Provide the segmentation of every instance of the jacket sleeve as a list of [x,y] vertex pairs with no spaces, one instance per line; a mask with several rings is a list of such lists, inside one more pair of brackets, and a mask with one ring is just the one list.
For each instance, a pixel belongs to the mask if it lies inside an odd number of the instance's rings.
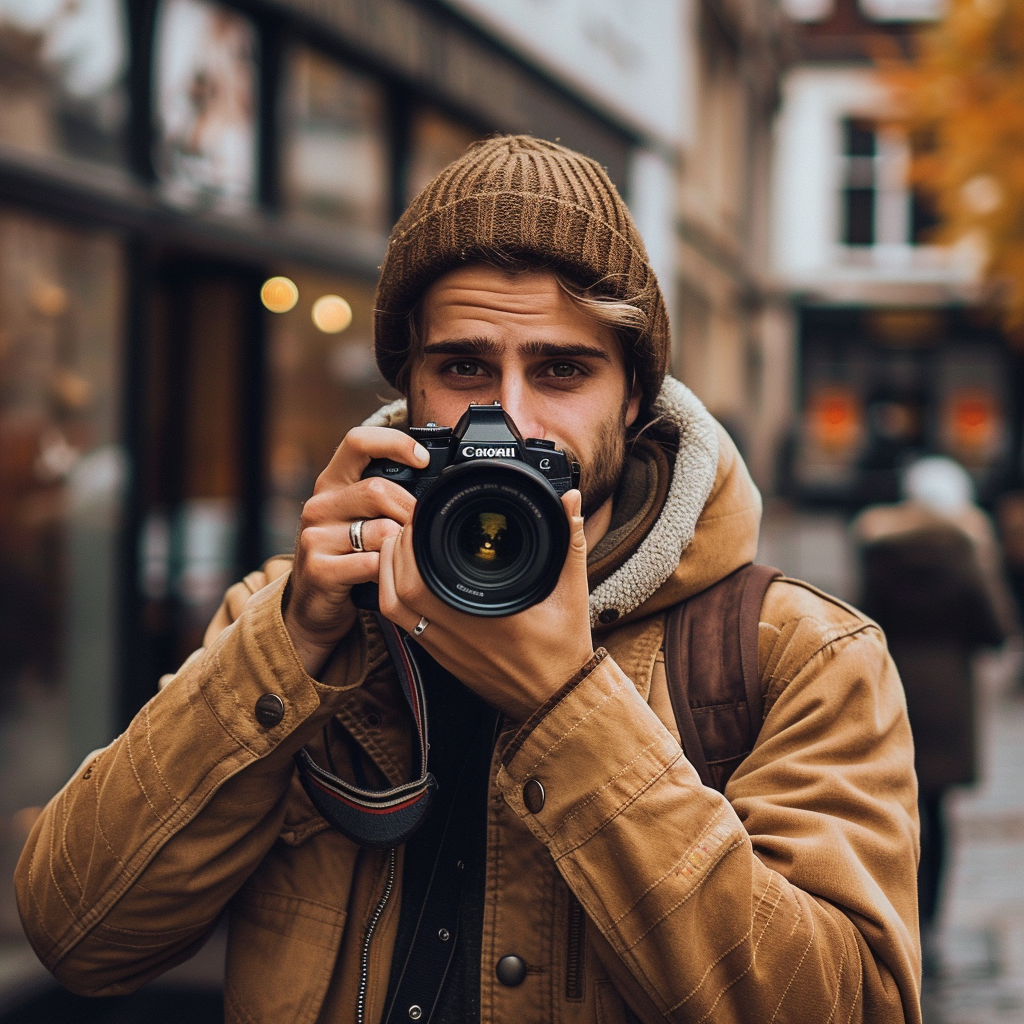
[[[365,671],[364,645],[357,631],[339,647],[332,662],[332,687],[305,674],[283,624],[281,605],[287,574],[245,601],[235,587],[214,623],[225,629],[208,633],[209,646],[196,652],[139,712],[125,733],[83,765],[46,807],[27,840],[14,877],[24,929],[41,960],[65,987],[82,994],[107,995],[130,991],[188,957],[208,936],[225,905],[263,858],[281,830],[293,767],[292,755],[323,726],[338,695],[361,684]],[[284,703],[283,720],[269,728],[258,723],[253,710],[258,698],[267,693],[277,694]]]
[[[702,785],[679,745],[614,661],[606,655],[577,685],[567,686],[553,707],[541,709],[505,750],[498,780],[505,799],[544,844],[600,933],[596,946],[617,986],[644,1021],[827,1021],[917,1024],[920,1020],[916,887],[917,825],[912,746],[901,687],[878,627],[861,618],[862,627],[841,636],[825,635],[812,657],[797,666],[776,665],[764,726],[754,750],[730,781],[726,798]],[[526,808],[522,787],[536,777],[547,795],[537,814]]]

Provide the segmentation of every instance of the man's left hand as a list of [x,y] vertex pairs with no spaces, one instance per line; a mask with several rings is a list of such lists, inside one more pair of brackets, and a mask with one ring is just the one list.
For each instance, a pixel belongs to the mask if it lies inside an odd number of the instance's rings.
[[524,721],[594,656],[589,617],[587,570],[587,547],[584,534],[580,492],[572,489],[561,498],[570,527],[570,548],[556,587],[545,600],[515,615],[493,618],[478,617],[455,610],[436,597],[424,583],[414,559],[411,528],[383,542],[380,554],[379,599],[382,614],[410,634],[424,616],[429,624],[416,640],[436,661],[495,708],[516,721]]

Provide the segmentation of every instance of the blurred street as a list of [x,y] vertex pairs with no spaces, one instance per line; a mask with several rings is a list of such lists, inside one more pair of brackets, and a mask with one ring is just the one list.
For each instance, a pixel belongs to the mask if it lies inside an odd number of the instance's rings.
[[954,836],[954,854],[949,869],[937,953],[939,977],[925,983],[925,1024],[1006,1024],[1024,1021],[1024,894],[1020,882],[1024,869],[1024,790],[1020,775],[1020,752],[1024,745],[1024,697],[1013,685],[1014,658],[987,659],[981,669],[983,783],[976,790],[959,792],[950,799],[949,808]]

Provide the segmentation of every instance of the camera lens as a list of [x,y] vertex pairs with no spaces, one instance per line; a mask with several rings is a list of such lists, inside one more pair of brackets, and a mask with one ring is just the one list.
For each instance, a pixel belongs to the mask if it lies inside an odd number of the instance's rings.
[[568,527],[559,497],[545,478],[527,464],[484,460],[448,468],[418,501],[413,524],[413,544],[419,570],[430,589],[449,605],[476,615],[491,616],[514,614],[544,599],[555,586],[568,550]]

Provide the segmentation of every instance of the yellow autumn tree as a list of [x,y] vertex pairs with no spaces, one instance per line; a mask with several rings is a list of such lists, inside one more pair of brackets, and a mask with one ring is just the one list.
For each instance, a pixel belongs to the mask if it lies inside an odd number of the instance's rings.
[[974,245],[981,254],[985,272],[1005,310],[1007,326],[1017,335],[1024,326],[1024,0],[948,0],[944,20],[919,35],[915,55],[908,61],[883,61],[883,73],[913,134],[928,141],[914,160],[913,175],[917,184],[934,197],[941,222],[937,241]]

